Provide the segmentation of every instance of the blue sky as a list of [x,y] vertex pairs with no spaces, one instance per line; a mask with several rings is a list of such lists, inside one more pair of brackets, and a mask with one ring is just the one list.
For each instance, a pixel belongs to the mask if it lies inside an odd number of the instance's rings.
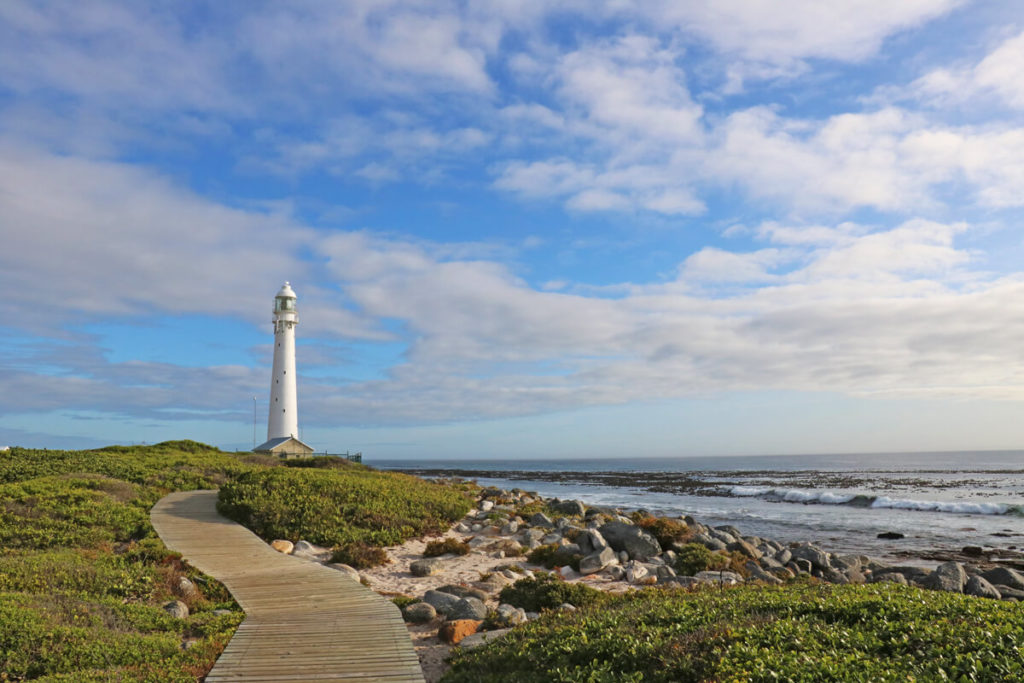
[[252,447],[254,399],[262,442],[270,372],[272,296],[286,279],[299,295],[299,406],[302,437],[320,450],[362,450],[368,458],[653,456],[1024,448],[1024,79],[1024,12],[1018,3],[939,0],[612,2],[181,2],[9,2],[0,3],[0,326],[7,342],[0,364],[0,443],[69,448],[191,437],[231,449]]

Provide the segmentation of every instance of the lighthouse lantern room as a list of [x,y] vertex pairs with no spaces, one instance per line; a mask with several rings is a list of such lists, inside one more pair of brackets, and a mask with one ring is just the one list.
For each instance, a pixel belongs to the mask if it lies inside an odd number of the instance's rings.
[[286,457],[298,457],[312,454],[313,449],[299,440],[298,427],[295,346],[295,328],[298,324],[297,298],[289,282],[285,282],[275,297],[273,311],[274,347],[268,419],[267,441],[256,448],[256,452],[268,453]]

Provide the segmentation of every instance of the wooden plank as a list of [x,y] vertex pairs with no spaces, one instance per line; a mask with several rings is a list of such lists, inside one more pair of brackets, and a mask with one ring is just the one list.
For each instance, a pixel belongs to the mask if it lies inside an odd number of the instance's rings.
[[150,512],[153,525],[167,547],[180,552],[191,565],[222,582],[245,611],[247,616],[205,680],[209,683],[228,681],[350,681],[362,683],[424,683],[423,674],[399,610],[392,603],[338,571],[277,552],[245,528],[216,513],[217,491],[174,492],[159,501]]

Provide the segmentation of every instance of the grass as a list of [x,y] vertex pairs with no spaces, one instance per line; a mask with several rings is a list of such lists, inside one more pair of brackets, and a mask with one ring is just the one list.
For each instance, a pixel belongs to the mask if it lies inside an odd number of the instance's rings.
[[1004,681],[1024,679],[1024,613],[1018,605],[884,583],[862,586],[797,583],[782,587],[751,586],[697,591],[651,589],[601,599],[574,612],[551,612],[480,649],[456,653],[444,682],[545,680],[555,682],[651,681],[656,682],[739,681]]

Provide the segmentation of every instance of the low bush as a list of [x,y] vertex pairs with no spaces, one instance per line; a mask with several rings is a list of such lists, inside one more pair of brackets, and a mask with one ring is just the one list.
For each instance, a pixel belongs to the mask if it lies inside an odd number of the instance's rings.
[[423,557],[435,557],[446,554],[465,555],[470,552],[470,547],[468,543],[450,537],[441,540],[431,541],[427,543],[423,553]]
[[505,603],[531,611],[537,612],[547,609],[554,609],[565,603],[580,607],[593,604],[603,599],[605,594],[582,583],[569,583],[552,574],[543,574],[528,578],[521,579],[501,591],[499,597],[501,603]]
[[748,586],[698,591],[651,589],[611,597],[573,612],[551,612],[480,648],[456,652],[443,683],[543,681],[649,681],[654,683],[713,681],[984,681],[1024,680],[1024,611],[1014,604],[882,583],[860,586],[798,584],[780,587]]
[[653,535],[664,550],[669,549],[672,545],[687,538],[689,530],[685,522],[677,519],[650,516],[640,518],[635,524]]
[[392,603],[396,605],[399,609],[403,609],[409,605],[418,603],[423,601],[421,599],[405,595],[398,595],[391,598]]
[[412,538],[441,533],[470,510],[471,502],[469,496],[444,486],[399,473],[376,471],[361,467],[334,469],[280,467],[247,472],[220,487],[218,510],[226,516],[245,525],[266,540],[280,538],[296,541],[301,538],[323,546],[343,546],[357,541],[376,546],[396,545]]
[[727,569],[730,564],[730,557],[722,553],[713,551],[698,543],[688,543],[677,551],[674,568],[680,575],[692,576],[701,571],[717,571]]
[[356,569],[364,569],[390,563],[388,555],[382,548],[370,545],[361,541],[354,541],[334,547],[330,562],[346,564]]

